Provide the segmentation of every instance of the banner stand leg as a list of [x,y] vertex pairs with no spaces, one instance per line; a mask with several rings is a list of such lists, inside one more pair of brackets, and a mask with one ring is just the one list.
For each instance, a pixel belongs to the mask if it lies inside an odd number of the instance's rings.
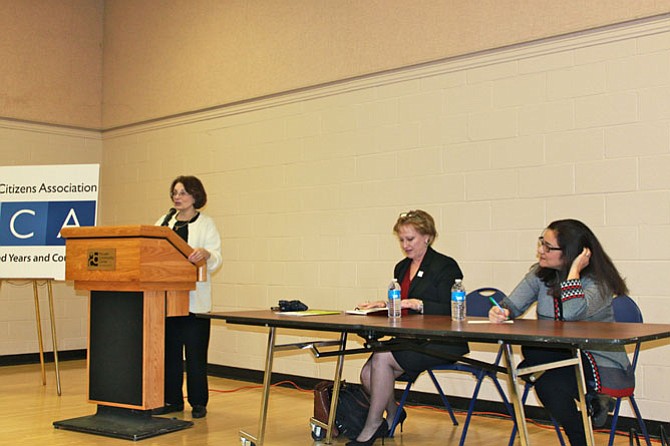
[[[53,349],[57,391],[58,396],[61,396],[61,387],[58,354],[56,332],[54,307],[53,302],[53,297],[52,284],[50,279],[46,279],[46,285],[48,298]],[[42,378],[42,384],[46,386],[46,377],[44,357],[44,352],[40,309],[37,280],[33,278],[32,282],[35,305],[35,309],[39,350]]]
[[52,279],[47,279],[46,283],[47,287],[48,297],[50,312],[50,317],[52,338],[52,342],[54,358],[55,370],[57,389],[57,393],[60,397],[61,393],[61,386],[60,375],[59,362],[57,342],[56,329],[56,324],[54,308],[54,304],[52,286]]
[[37,282],[36,280],[32,280],[36,320],[36,326],[39,349],[39,356],[40,360],[42,381],[42,385],[46,385],[46,379],[45,368],[44,355],[43,340],[41,326],[41,320],[39,298],[38,293]]

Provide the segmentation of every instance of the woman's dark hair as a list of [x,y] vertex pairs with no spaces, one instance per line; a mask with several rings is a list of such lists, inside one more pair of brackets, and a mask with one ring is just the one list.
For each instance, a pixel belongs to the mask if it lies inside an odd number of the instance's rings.
[[197,209],[204,207],[207,201],[207,194],[201,181],[196,176],[180,176],[174,179],[170,187],[170,197],[172,200],[172,194],[177,183],[182,183],[186,192],[194,198],[194,207]]
[[590,277],[596,282],[603,293],[612,293],[616,295],[627,294],[628,290],[624,280],[621,276],[610,258],[605,252],[594,233],[583,222],[572,219],[553,221],[547,228],[555,232],[558,244],[562,253],[562,266],[558,271],[550,268],[539,268],[536,274],[552,291],[555,297],[560,297],[560,281],[566,280],[571,266],[575,258],[587,247],[591,252],[589,264],[581,271],[581,275]]

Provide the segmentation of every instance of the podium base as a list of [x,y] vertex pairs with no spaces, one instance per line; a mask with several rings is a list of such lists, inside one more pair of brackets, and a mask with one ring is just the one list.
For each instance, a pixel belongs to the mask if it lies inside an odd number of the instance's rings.
[[193,426],[194,422],[172,418],[152,417],[149,411],[142,411],[108,406],[98,405],[97,413],[93,415],[52,422],[55,428],[126,439],[135,441],[184,429]]

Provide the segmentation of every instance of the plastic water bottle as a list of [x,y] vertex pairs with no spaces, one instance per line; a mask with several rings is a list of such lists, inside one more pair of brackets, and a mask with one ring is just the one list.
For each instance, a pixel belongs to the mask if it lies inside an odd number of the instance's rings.
[[451,289],[451,314],[452,320],[457,321],[462,321],[466,319],[466,292],[461,279],[456,279]]
[[388,313],[388,317],[392,319],[397,319],[401,317],[401,288],[396,278],[389,284],[388,293],[388,301],[387,305]]

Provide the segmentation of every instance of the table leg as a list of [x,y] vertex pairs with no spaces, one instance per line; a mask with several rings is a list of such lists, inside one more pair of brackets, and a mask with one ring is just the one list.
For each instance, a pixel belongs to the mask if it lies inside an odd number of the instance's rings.
[[516,366],[515,364],[512,345],[507,343],[503,343],[503,349],[507,366],[507,373],[508,385],[510,393],[510,399],[513,403],[515,416],[520,440],[522,446],[528,446],[529,444],[528,433],[525,418],[525,414],[521,395],[519,391],[517,380],[518,379]]
[[246,445],[248,441],[255,446],[263,446],[266,424],[268,407],[269,395],[271,384],[271,379],[275,341],[276,327],[270,327],[269,330],[266,357],[266,362],[264,374],[263,390],[258,428],[258,433],[257,437],[243,431],[240,431],[241,444]]
[[[344,361],[344,355],[338,355],[333,385],[333,389],[331,399],[327,431],[325,440],[325,444],[332,444],[332,435],[339,395],[343,365]],[[346,347],[347,334],[346,332],[341,334],[339,348],[340,351],[344,351]]]
[[592,446],[595,444],[593,431],[586,403],[586,393],[587,393],[584,373],[582,365],[581,354],[581,350],[576,348],[573,352],[578,362],[575,366],[576,378],[579,397],[579,405],[582,417],[585,433],[587,446]]

